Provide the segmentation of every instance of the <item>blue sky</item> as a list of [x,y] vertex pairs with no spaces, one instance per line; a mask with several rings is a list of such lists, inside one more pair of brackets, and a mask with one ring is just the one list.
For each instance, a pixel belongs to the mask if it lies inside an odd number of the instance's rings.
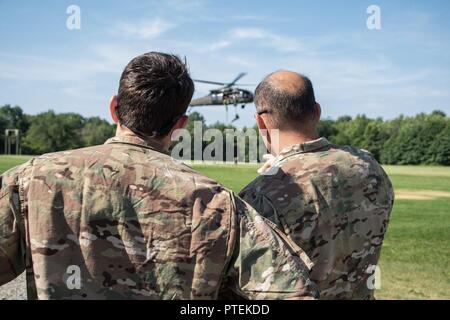
[[[193,77],[223,82],[230,81],[240,72],[249,73],[241,82],[257,83],[267,74],[278,69],[288,69],[304,73],[310,77],[315,87],[317,100],[322,104],[323,118],[336,118],[343,115],[365,114],[371,117],[393,118],[401,114],[410,115],[439,109],[450,114],[450,1],[373,0],[311,1],[214,1],[210,0],[124,1],[26,1],[0,0],[0,104],[20,105],[27,113],[34,114],[52,109],[58,112],[77,112],[87,116],[99,116],[109,120],[107,108],[109,97],[116,92],[121,71],[132,57],[148,51],[164,51],[186,56]],[[67,7],[73,4],[81,8],[81,30],[70,30],[66,28]],[[370,30],[366,27],[367,7],[374,4],[381,8],[381,30]],[[225,121],[226,113],[223,108],[207,107],[201,110],[208,122]],[[254,105],[248,105],[246,109],[239,111],[241,118],[236,125],[253,125]],[[197,84],[195,96],[205,95],[212,86]],[[233,119],[234,111],[231,107],[229,118]]]

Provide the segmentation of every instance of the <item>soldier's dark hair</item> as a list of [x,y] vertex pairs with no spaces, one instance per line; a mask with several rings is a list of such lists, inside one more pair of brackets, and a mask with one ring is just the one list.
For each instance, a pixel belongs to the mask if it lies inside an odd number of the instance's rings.
[[117,100],[118,105],[116,111],[120,123],[136,133],[147,136],[163,136],[168,134],[178,120],[186,111],[194,93],[194,84],[187,67],[178,56],[156,52],[149,52],[132,59],[125,68],[121,76]]
[[293,126],[303,123],[308,120],[314,113],[316,103],[314,91],[312,83],[309,78],[303,75],[299,74],[300,78],[303,80],[303,84],[294,90],[286,90],[273,83],[271,76],[275,73],[271,73],[263,79],[263,80],[257,87],[255,91],[255,103],[258,115],[266,113],[270,114],[273,125],[278,128]]

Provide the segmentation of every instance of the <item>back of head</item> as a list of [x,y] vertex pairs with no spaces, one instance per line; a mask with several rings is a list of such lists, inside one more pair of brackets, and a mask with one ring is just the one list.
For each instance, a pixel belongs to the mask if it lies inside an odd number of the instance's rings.
[[297,128],[299,124],[304,124],[314,118],[315,108],[316,104],[313,86],[311,82],[307,77],[300,74],[288,71],[278,71],[268,75],[257,87],[255,93],[255,103],[258,114],[267,114],[273,127],[282,130],[288,130]]
[[139,56],[130,61],[123,72],[121,77],[117,99],[117,114],[120,123],[135,132],[145,136],[163,136],[169,133],[174,124],[186,111],[194,92],[194,84],[189,74],[186,64],[181,61],[179,57],[174,55],[156,52],[150,52]]

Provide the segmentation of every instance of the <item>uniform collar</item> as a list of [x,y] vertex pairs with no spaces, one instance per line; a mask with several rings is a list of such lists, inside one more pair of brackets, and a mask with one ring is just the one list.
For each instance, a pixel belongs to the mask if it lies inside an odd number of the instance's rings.
[[323,137],[318,139],[299,144],[294,145],[283,149],[278,156],[279,159],[284,158],[291,155],[301,153],[306,153],[311,152],[322,149],[330,145],[330,142],[325,138]]
[[128,133],[119,133],[114,137],[107,140],[104,144],[128,144],[137,146],[154,150],[165,154],[169,154],[168,150],[158,141],[152,138],[144,137],[136,135],[137,134],[126,132]]

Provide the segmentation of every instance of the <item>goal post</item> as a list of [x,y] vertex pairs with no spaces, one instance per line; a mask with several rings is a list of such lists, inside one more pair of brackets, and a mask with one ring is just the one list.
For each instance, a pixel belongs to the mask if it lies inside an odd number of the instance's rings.
[[[20,137],[20,133],[19,129],[6,129],[5,131],[4,152],[5,155],[9,155],[13,154],[19,155],[21,154]],[[14,154],[13,152],[13,146],[14,148]]]

